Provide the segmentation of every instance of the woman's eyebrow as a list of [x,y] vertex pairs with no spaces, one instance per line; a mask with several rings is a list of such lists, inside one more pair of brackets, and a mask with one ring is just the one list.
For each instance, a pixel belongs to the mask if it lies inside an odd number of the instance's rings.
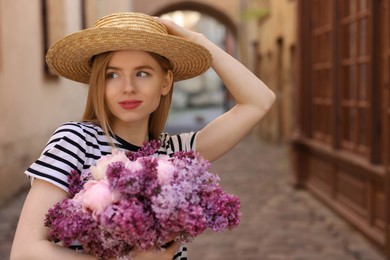
[[[147,69],[151,70],[155,70],[152,66],[148,65],[138,65],[140,66],[136,66],[134,69],[138,70]],[[107,66],[106,70],[123,70],[123,69],[118,67],[112,66]]]
[[122,70],[120,68],[113,66],[108,66],[107,65],[106,70]]
[[144,69],[155,70],[152,66],[148,65],[142,65],[135,67],[135,69],[140,70]]

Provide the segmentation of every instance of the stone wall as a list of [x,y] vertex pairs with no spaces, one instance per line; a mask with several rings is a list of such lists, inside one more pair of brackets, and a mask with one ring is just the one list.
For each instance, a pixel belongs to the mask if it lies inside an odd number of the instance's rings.
[[[82,29],[82,10],[81,1],[53,0],[46,0],[46,27],[44,31],[42,1],[11,0],[13,1],[0,1],[0,121],[0,205],[19,191],[29,185],[28,179],[23,173],[28,166],[37,158],[53,131],[62,123],[66,121],[80,119],[84,110],[87,87],[49,74],[44,70],[44,61],[45,45],[49,45],[63,35]],[[100,4],[89,8],[88,17],[97,17],[108,12],[122,10],[131,6],[131,2],[123,0],[110,1],[110,6],[107,1],[94,1]],[[110,10],[104,11],[109,6]]]
[[262,137],[273,142],[283,142],[288,141],[291,135],[294,124],[295,110],[295,102],[296,58],[297,6],[297,1],[291,0],[281,0],[277,1],[263,0],[256,0],[246,6],[247,14],[248,34],[251,38],[251,44],[252,54],[248,56],[253,58],[248,61],[262,80],[277,94],[277,101],[270,112],[259,126],[258,131]]

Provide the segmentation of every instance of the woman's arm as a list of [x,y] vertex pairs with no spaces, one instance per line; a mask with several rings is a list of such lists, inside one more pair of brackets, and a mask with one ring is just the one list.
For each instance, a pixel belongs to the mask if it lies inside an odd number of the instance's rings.
[[20,217],[18,225],[12,247],[10,259],[56,259],[98,259],[90,255],[80,253],[70,249],[56,245],[48,240],[48,228],[44,226],[45,215],[54,204],[63,200],[68,196],[66,192],[52,184],[46,181],[35,179],[25,201]]
[[[54,244],[48,240],[48,228],[44,226],[44,222],[45,216],[49,209],[56,203],[66,199],[68,195],[65,191],[46,181],[35,179],[28,194],[21,213],[18,225],[12,247],[10,259],[26,259],[30,260],[37,259],[53,260],[68,259],[76,260],[87,259],[97,259],[97,257],[82,253]],[[175,252],[179,249],[180,245],[176,243],[172,243],[165,251],[157,252],[135,251],[132,259],[137,260],[159,259],[164,260],[172,259]]]
[[217,159],[235,146],[263,117],[271,107],[275,100],[275,95],[263,82],[238,61],[210,41],[202,34],[190,31],[168,20],[158,18],[167,28],[169,33],[181,37],[185,38],[200,44],[209,50],[212,55],[213,59],[212,67],[217,73],[236,101],[236,105],[230,110],[211,122],[198,133],[196,146],[198,151],[202,156],[211,161]]

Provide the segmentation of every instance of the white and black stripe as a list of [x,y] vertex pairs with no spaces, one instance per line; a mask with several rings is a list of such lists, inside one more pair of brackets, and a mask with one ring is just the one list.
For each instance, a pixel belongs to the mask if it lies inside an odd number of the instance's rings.
[[[49,182],[68,192],[69,185],[67,178],[71,171],[77,169],[80,171],[84,170],[95,164],[96,160],[105,155],[111,153],[113,147],[109,143],[108,139],[101,127],[91,123],[85,122],[67,122],[57,129],[49,140],[41,155],[25,172],[31,180],[38,178]],[[195,145],[196,133],[192,132],[171,136],[165,132],[160,135],[161,146],[156,153],[160,155],[171,155],[175,152],[180,151],[188,151],[196,149]],[[112,140],[119,149],[130,151],[137,151],[140,147],[131,144],[117,136],[112,136]],[[174,256],[173,260],[183,260],[187,259],[186,255],[187,247],[182,247]],[[74,245],[75,250],[80,246]]]
[[[185,246],[181,246],[178,250],[173,257],[173,260],[187,260],[187,247]],[[80,245],[72,245],[68,248],[81,252],[83,252],[83,247]]]
[[184,246],[180,248],[175,254],[173,258],[173,260],[187,260],[187,247]]
[[[31,177],[36,178],[43,179],[50,182],[67,191],[68,191],[67,175],[74,169],[82,170],[86,169],[95,164],[96,160],[105,155],[111,153],[112,147],[109,143],[107,138],[101,128],[91,123],[81,122],[68,122],[59,127],[53,134],[40,157],[27,169],[26,174]],[[167,132],[160,135],[161,146],[156,154],[171,155],[177,151],[184,151],[195,150],[195,143],[196,133],[193,132],[170,136]],[[139,147],[131,144],[116,136],[112,136],[114,143],[119,149],[133,151],[137,151]]]

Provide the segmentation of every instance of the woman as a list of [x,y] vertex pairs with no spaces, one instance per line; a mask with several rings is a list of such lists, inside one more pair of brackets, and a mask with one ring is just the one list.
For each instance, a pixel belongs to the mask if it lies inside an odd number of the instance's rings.
[[[52,71],[64,77],[80,82],[89,83],[89,90],[86,107],[83,118],[80,122],[68,122],[59,127],[52,136],[40,157],[26,172],[32,181],[32,185],[24,205],[16,232],[11,254],[11,259],[92,259],[96,257],[72,249],[79,249],[77,244],[70,249],[53,243],[49,241],[47,228],[43,224],[46,213],[54,204],[68,197],[68,188],[67,175],[73,169],[88,169],[99,157],[110,153],[113,147],[125,150],[136,151],[142,144],[151,139],[160,139],[161,146],[157,153],[169,155],[178,150],[196,150],[207,160],[212,161],[220,157],[230,150],[257,124],[270,108],[275,99],[274,94],[254,75],[241,64],[207,39],[201,34],[187,30],[170,21],[137,13],[118,13],[101,18],[93,28],[80,31],[65,37],[52,46],[47,55],[47,62]],[[210,66],[215,70],[236,101],[236,105],[229,111],[212,121],[200,131],[171,136],[162,132],[166,122],[173,89],[173,82],[194,77],[206,71]],[[185,259],[186,248],[172,242],[166,250],[160,253],[135,251],[133,259]]]

